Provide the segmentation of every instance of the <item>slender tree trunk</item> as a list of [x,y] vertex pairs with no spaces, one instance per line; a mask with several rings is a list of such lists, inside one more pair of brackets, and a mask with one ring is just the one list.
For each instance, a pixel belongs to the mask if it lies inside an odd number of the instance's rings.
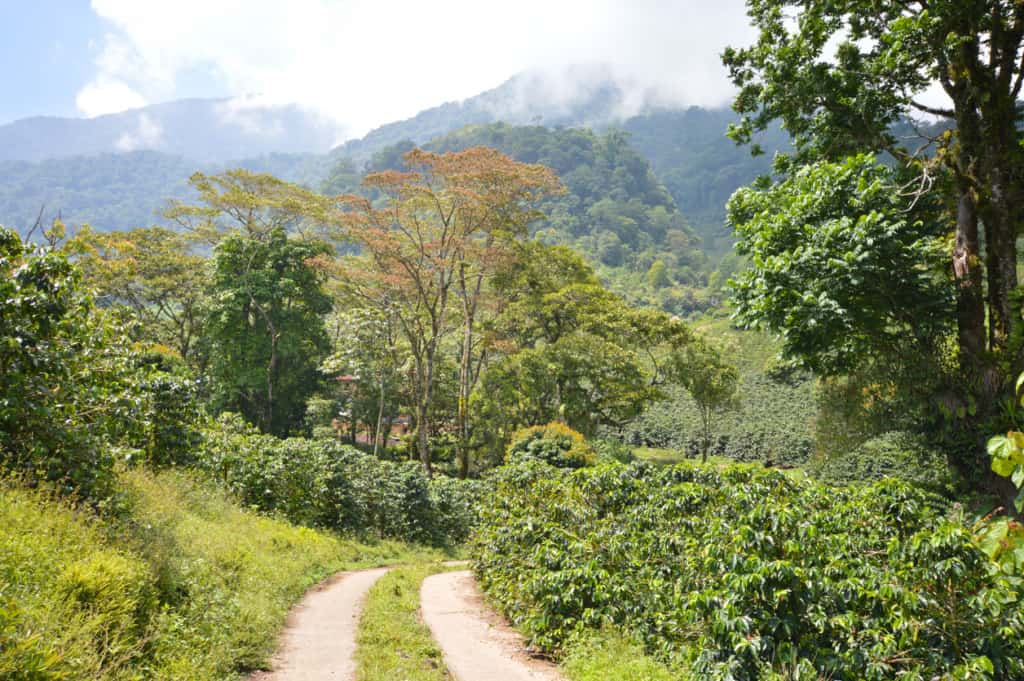
[[416,386],[417,390],[416,403],[416,424],[418,453],[426,475],[432,478],[432,458],[429,443],[429,410],[432,397],[433,358],[428,351],[425,358],[417,357],[416,362]]
[[427,477],[432,477],[432,465],[428,441],[427,422],[427,405],[422,402],[418,402],[416,406],[417,432],[417,447],[419,451],[420,459]]
[[277,346],[278,338],[277,334],[272,332],[271,337],[271,356],[267,368],[267,402],[265,412],[265,425],[264,432],[272,432],[273,418],[274,392],[274,375],[277,363]]
[[380,376],[378,410],[376,425],[374,431],[374,438],[373,455],[378,457],[385,401],[385,381],[383,371]]
[[471,316],[466,319],[464,326],[462,354],[460,364],[460,372],[459,391],[457,411],[457,453],[459,468],[459,478],[464,479],[468,478],[469,468],[469,431],[468,404],[471,391],[472,354],[472,320]]
[[562,405],[561,384],[560,380],[556,378],[555,381],[555,392],[554,396],[555,404],[555,421],[564,423]]
[[706,408],[701,408],[701,412],[703,431],[702,463],[707,463],[710,446],[710,410]]

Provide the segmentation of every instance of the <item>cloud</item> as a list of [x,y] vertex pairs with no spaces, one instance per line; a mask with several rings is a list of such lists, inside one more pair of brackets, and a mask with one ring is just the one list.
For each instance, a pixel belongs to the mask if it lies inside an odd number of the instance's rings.
[[189,95],[184,81],[198,72],[227,95],[257,95],[264,104],[296,103],[334,121],[351,136],[446,101],[458,101],[493,87],[514,74],[528,70],[547,76],[553,98],[565,97],[578,85],[564,76],[567,64],[603,64],[629,88],[632,100],[679,104],[717,105],[725,103],[733,92],[717,56],[727,44],[746,44],[754,37],[744,14],[744,0],[601,0],[579,1],[521,0],[513,4],[475,0],[436,0],[430,3],[390,0],[235,0],[92,0],[92,9],[109,23],[110,29],[96,58],[97,76],[78,96],[83,114],[118,105],[115,97],[88,99],[105,84],[118,83],[147,101],[160,101]]
[[159,123],[153,120],[145,113],[140,113],[137,118],[136,129],[132,132],[122,133],[115,145],[119,151],[126,152],[142,149],[154,149],[159,147],[163,139],[163,130]]
[[141,107],[147,104],[146,99],[138,92],[122,81],[103,74],[86,85],[76,96],[76,105],[79,111],[89,118],[105,114],[118,112]]

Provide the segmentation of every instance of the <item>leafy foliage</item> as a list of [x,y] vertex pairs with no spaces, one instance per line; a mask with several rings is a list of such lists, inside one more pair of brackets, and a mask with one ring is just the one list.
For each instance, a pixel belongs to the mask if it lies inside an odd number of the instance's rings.
[[601,286],[589,265],[577,254],[563,246],[552,247],[530,241],[520,246],[518,257],[496,276],[494,284],[506,303],[489,328],[495,349],[500,352],[483,376],[475,403],[492,425],[492,433],[502,445],[516,428],[559,420],[590,436],[600,426],[619,425],[634,417],[662,394],[657,384],[663,380],[662,356],[691,342],[688,327],[658,310],[630,308],[624,299]]
[[173,347],[183,359],[195,362],[193,351],[203,331],[203,309],[209,286],[206,259],[193,252],[192,245],[184,235],[160,227],[140,228],[125,232],[98,232],[85,225],[64,247],[82,274],[84,284],[94,292],[99,304],[106,306],[124,306],[130,309],[141,327],[137,333],[149,342]]
[[19,471],[32,480],[45,480],[58,484],[65,493],[73,492],[96,503],[113,493],[113,460],[105,441],[117,438],[134,426],[136,401],[130,346],[124,325],[95,309],[71,264],[62,255],[25,246],[15,233],[0,227],[0,461],[6,469]]
[[[1014,519],[1002,515],[981,524],[979,531],[980,544],[990,557],[998,562],[1002,571],[1010,576],[1017,585],[1024,583],[1024,525]],[[1009,479],[1018,491],[1013,504],[1019,515],[1024,507],[1024,433],[1017,431],[1009,431],[1005,437],[1001,435],[990,438],[987,444],[987,450],[992,459],[991,468],[997,475]],[[1015,391],[1019,394],[1024,381],[1024,373],[1017,380]],[[1020,402],[1024,406],[1024,397],[1019,397]]]
[[841,163],[821,163],[802,168],[782,182],[769,188],[741,188],[729,202],[729,218],[738,235],[737,251],[751,257],[751,266],[732,281],[738,317],[744,323],[763,326],[782,335],[785,355],[824,375],[848,372],[868,359],[912,353],[934,356],[936,339],[949,330],[953,307],[953,289],[941,273],[946,263],[940,239],[942,228],[907,213],[892,172],[868,156],[858,156]]
[[702,432],[701,449],[702,459],[706,462],[711,443],[712,425],[713,418],[719,413],[735,407],[739,377],[738,370],[726,361],[716,349],[705,341],[701,340],[692,342],[673,353],[670,360],[671,366],[669,373],[673,380],[683,385],[697,406],[701,418]]
[[[670,284],[699,285],[706,260],[699,241],[673,200],[651,170],[647,161],[630,146],[628,135],[616,130],[601,135],[579,128],[550,129],[539,126],[511,126],[501,123],[466,127],[429,142],[425,148],[442,152],[484,145],[497,149],[521,162],[542,164],[554,170],[566,185],[567,193],[546,199],[539,207],[548,218],[533,227],[534,237],[546,244],[568,245],[580,251],[609,278],[620,284],[615,290],[634,299],[647,285],[646,273],[659,260],[665,272],[650,289],[652,295]],[[395,168],[396,154],[383,150],[375,158],[373,169]]]
[[416,463],[384,461],[333,440],[280,439],[254,431],[236,415],[223,415],[218,426],[208,430],[198,456],[198,466],[211,474],[248,505],[269,513],[278,513],[296,523],[340,530],[368,536],[389,537],[425,543],[454,544],[461,542],[471,529],[475,519],[475,482],[453,482],[443,478],[430,481]]
[[921,436],[914,433],[894,431],[870,439],[851,451],[828,454],[813,462],[809,469],[815,477],[830,484],[843,485],[854,483],[867,483],[893,477],[948,498],[955,498],[958,484],[958,479],[946,455],[922,442]]
[[504,469],[495,481],[494,503],[485,505],[474,546],[477,573],[484,589],[540,647],[556,650],[572,637],[610,624],[643,641],[648,651],[687,670],[693,679],[833,678],[850,680],[935,677],[1013,679],[1024,673],[1024,618],[1015,606],[1017,592],[991,570],[989,559],[975,546],[971,531],[957,520],[936,516],[924,494],[894,480],[856,488],[834,488],[758,468],[736,466],[721,471],[691,464],[660,468],[642,464],[598,466],[571,472],[533,464]]
[[291,240],[280,227],[272,229],[262,240],[237,234],[227,237],[216,247],[212,281],[212,295],[207,318],[209,374],[213,384],[215,410],[239,410],[266,432],[285,434],[302,424],[306,401],[316,388],[318,360],[328,352],[328,341],[321,316],[330,310],[331,302],[322,287],[326,275],[310,262],[331,252],[325,243]]
[[553,422],[543,426],[535,426],[521,429],[513,433],[506,454],[506,460],[511,463],[532,460],[563,468],[577,468],[594,464],[597,456],[583,436],[562,423]]
[[[777,363],[778,344],[766,335],[732,329],[728,320],[707,318],[694,325],[705,336],[715,338],[723,354],[736,365],[739,374],[736,407],[717,415],[708,455],[722,456],[739,461],[789,466],[803,465],[814,451],[818,417],[815,399],[815,382],[811,374]],[[666,398],[653,404],[619,431],[607,430],[604,435],[617,438],[629,444],[678,450],[691,457],[700,456],[704,435],[701,411],[685,387],[668,385],[666,389]]]

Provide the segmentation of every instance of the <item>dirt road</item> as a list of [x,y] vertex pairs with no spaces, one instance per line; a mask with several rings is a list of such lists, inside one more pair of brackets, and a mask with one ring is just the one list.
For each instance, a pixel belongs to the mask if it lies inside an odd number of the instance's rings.
[[356,666],[353,658],[356,646],[356,634],[363,602],[367,592],[376,580],[388,572],[388,567],[371,570],[342,573],[316,587],[308,593],[290,615],[282,639],[281,647],[272,660],[270,672],[260,672],[250,677],[250,681],[352,681],[355,677]]
[[546,662],[530,658],[524,649],[522,638],[485,606],[477,589],[471,571],[458,571],[438,574],[425,578],[421,591],[421,610],[423,618],[443,652],[446,665],[457,681],[564,681],[555,666]]

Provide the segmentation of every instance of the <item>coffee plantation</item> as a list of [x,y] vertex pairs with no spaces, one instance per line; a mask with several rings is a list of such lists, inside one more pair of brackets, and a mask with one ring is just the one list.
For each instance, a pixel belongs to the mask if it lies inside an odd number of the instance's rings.
[[684,678],[705,679],[1019,679],[1024,675],[1024,623],[1014,586],[996,574],[961,517],[942,514],[943,500],[893,479],[840,489],[755,466],[737,465],[720,470],[691,463],[659,468],[648,464],[604,465],[572,471],[529,462],[502,470],[493,481],[497,491],[484,508],[474,546],[477,575],[488,594],[542,650],[556,651],[609,625],[642,642],[648,652],[680,669]]

